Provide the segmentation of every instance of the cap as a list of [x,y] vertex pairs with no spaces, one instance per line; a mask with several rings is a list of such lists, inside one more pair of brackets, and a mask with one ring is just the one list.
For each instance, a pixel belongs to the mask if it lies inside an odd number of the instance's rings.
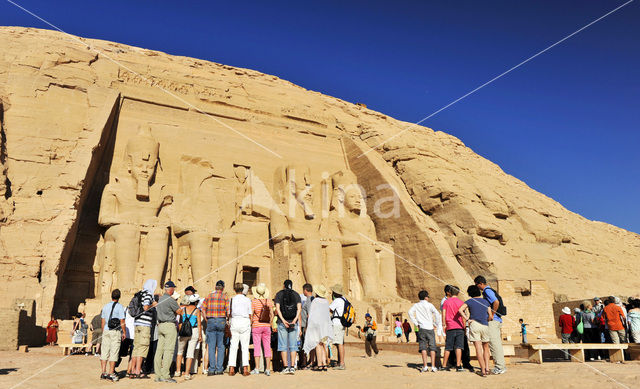
[[187,286],[189,287],[185,288],[185,292],[190,291],[193,293],[196,293],[196,289],[192,286]]
[[292,289],[292,281],[290,280],[285,280],[284,283],[284,288],[287,289]]
[[365,316],[365,318],[368,318],[372,316],[368,313],[366,313]]
[[216,286],[220,286],[224,288],[225,286],[225,282],[223,280],[219,280],[216,282]]
[[175,288],[176,286],[174,282],[170,280],[166,282],[164,286],[166,288]]
[[600,298],[596,296],[596,297],[593,298],[594,301],[601,301],[601,299]]

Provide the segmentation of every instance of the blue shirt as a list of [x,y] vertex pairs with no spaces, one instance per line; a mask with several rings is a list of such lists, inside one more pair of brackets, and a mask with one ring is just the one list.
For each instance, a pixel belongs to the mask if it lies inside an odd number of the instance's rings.
[[464,302],[468,307],[470,315],[470,319],[484,325],[488,325],[488,320],[489,314],[487,308],[490,306],[487,300],[481,297],[474,297]]
[[522,334],[527,334],[526,326],[527,325],[523,323],[522,325],[521,323],[521,328]]
[[[497,298],[493,289],[489,287],[486,287],[483,291],[483,293],[487,301],[491,304],[493,304],[493,302],[497,300]],[[502,323],[502,320],[500,316],[494,312],[493,320]]]
[[[111,311],[114,302],[110,302],[105,305],[102,310],[101,318],[105,320],[105,325],[103,329],[105,331],[109,331],[108,324],[109,318]],[[125,312],[124,308],[120,303],[116,303],[110,318],[125,319]]]

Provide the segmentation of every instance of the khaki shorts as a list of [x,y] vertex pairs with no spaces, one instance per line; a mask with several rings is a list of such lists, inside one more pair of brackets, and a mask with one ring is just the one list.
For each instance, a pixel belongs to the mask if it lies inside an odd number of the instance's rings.
[[469,336],[468,340],[472,342],[489,342],[490,338],[489,327],[475,321],[472,321],[469,326]]
[[144,326],[136,326],[134,336],[134,345],[132,355],[132,357],[147,357],[149,351],[150,339],[150,332],[151,328]]
[[[181,355],[186,354],[185,358],[194,358],[195,350],[198,342],[199,334],[199,328],[197,327],[192,329],[192,337],[179,337],[179,342],[178,346],[177,355]],[[186,347],[186,353],[184,352]]]
[[100,359],[111,362],[117,362],[119,354],[122,337],[121,331],[117,330],[108,330],[103,332],[101,350],[101,355]]
[[334,334],[332,340],[332,344],[336,345],[340,345],[344,343],[345,328],[340,324],[333,323],[333,330]]

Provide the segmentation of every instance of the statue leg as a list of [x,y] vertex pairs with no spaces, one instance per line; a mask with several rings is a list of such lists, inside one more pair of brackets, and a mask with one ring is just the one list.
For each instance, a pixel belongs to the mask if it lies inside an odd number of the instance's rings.
[[136,288],[135,281],[136,272],[139,266],[138,262],[140,249],[140,232],[138,227],[133,225],[123,224],[110,227],[106,234],[108,242],[113,239],[113,251],[115,258],[115,270],[117,281],[115,286],[123,292],[131,291]]
[[378,254],[379,258],[379,269],[381,282],[383,287],[385,291],[393,291],[393,295],[397,294],[396,266],[396,260],[395,255],[391,252],[392,248],[390,245],[385,245],[387,248],[387,250],[382,249]]
[[341,242],[331,241],[327,243],[326,252],[326,259],[327,285],[329,287],[336,284],[341,284],[346,287],[349,281],[344,279],[344,261],[342,253],[342,246]]
[[245,253],[238,253],[238,247],[237,234],[229,230],[224,232],[219,241],[219,248],[218,259],[216,267],[214,270],[217,272],[217,277],[225,282],[225,288],[228,290],[233,290],[233,284],[235,281],[238,263],[238,257],[243,255]]
[[188,234],[189,236],[189,242],[191,250],[191,267],[193,278],[193,282],[196,289],[200,289],[207,292],[211,291],[210,279],[212,278],[211,266],[212,258],[212,236],[205,232],[192,232]]
[[167,260],[168,244],[169,232],[168,228],[159,227],[150,229],[147,235],[147,242],[145,264],[145,269],[146,277],[150,279],[155,279],[159,285],[161,284],[164,274],[163,274]]
[[369,244],[359,244],[357,247],[356,257],[357,271],[362,284],[362,286],[365,297],[370,299],[382,295],[381,291],[379,287],[379,270],[374,246]]
[[307,239],[303,242],[301,255],[303,271],[307,283],[314,285],[322,284],[325,276],[322,272],[322,267],[321,244],[319,240],[315,239]]

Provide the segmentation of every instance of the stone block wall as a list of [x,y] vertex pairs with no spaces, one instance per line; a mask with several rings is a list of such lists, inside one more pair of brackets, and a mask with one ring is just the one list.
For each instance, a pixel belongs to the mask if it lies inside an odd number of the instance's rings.
[[507,308],[507,316],[504,318],[502,331],[503,337],[511,336],[512,341],[520,341],[520,328],[519,319],[522,318],[527,325],[528,342],[534,341],[538,338],[556,338],[554,312],[553,313],[554,295],[545,280],[530,280],[525,284],[517,284],[512,280],[498,280],[497,285],[498,294],[502,295],[503,301]]

